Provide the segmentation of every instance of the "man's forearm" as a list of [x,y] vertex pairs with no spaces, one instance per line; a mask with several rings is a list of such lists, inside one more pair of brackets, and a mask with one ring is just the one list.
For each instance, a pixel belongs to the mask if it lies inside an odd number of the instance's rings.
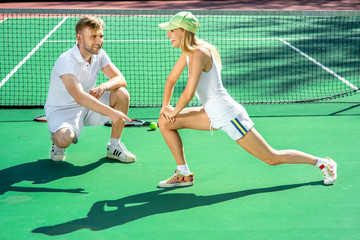
[[106,89],[104,90],[107,91],[115,90],[115,89],[123,87],[126,88],[127,85],[125,79],[123,77],[119,76],[113,78],[108,81],[101,84],[98,86],[102,86]]
[[89,94],[85,93],[84,93],[76,99],[76,102],[84,107],[89,109],[95,112],[102,114],[106,116],[110,116],[111,112],[114,111],[112,108],[102,103],[97,99]]

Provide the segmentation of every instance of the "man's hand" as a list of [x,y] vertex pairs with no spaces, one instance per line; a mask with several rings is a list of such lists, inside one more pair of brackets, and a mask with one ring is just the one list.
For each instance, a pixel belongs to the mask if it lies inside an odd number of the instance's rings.
[[122,112],[114,109],[114,112],[110,115],[112,116],[109,116],[114,124],[117,124],[121,122],[131,121],[131,119],[126,116],[127,115]]
[[98,99],[103,95],[106,90],[106,86],[105,86],[102,84],[97,87],[90,90],[89,94],[97,99]]

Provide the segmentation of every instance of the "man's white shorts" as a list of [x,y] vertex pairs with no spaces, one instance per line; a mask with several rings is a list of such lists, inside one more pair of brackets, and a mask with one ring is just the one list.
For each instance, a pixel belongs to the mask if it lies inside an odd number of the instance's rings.
[[[109,119],[108,117],[98,113],[90,110],[80,105],[79,106],[65,109],[60,109],[53,111],[47,115],[48,126],[50,133],[54,133],[62,128],[68,128],[73,129],[76,134],[76,138],[74,141],[75,144],[77,142],[83,127],[84,126],[95,126],[102,125]],[[110,91],[108,91],[103,94],[99,100],[102,103],[109,106],[110,100]]]

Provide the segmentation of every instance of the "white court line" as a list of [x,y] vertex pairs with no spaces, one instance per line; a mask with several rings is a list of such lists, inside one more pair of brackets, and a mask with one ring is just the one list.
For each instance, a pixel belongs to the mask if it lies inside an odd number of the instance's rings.
[[27,56],[8,74],[0,83],[0,88],[7,82],[22,65],[37,51],[52,34],[66,21],[67,17],[66,17],[53,28],[40,42]]
[[297,48],[286,41],[282,39],[278,39],[282,42],[303,56],[317,65],[344,83],[350,87],[358,92],[360,92],[359,88],[348,81],[336,73],[332,70],[322,64]]
[[4,19],[0,21],[0,23],[6,22],[5,21],[9,18],[4,18]]

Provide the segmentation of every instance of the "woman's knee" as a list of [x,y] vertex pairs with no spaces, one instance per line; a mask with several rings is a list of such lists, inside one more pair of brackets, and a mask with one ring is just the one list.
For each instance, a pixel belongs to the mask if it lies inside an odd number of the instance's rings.
[[175,124],[176,126],[176,124],[167,120],[162,116],[161,115],[158,119],[158,126],[161,132],[168,130],[176,130]]
[[261,160],[267,164],[271,166],[275,166],[281,164],[280,157],[280,156],[276,150],[274,151],[273,151],[264,156],[260,157],[260,161]]
[[167,128],[168,128],[168,121],[163,118],[163,116],[160,116],[158,119],[158,126],[160,130],[161,131],[162,131]]
[[280,163],[277,159],[269,158],[265,160],[262,160],[269,165],[271,166],[275,166],[280,164]]

